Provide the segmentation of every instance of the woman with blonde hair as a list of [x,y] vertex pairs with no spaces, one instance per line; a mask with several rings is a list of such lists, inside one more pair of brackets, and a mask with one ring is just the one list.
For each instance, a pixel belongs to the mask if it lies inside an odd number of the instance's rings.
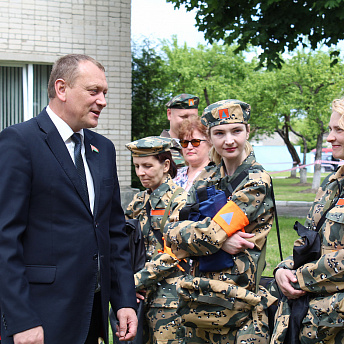
[[[319,243],[314,255],[306,262],[299,264],[295,253],[301,247],[305,245],[305,238],[299,238],[294,245],[294,254],[279,264],[275,271],[275,278],[281,290],[287,299],[280,303],[277,313],[277,320],[273,334],[272,343],[344,343],[344,337],[344,166],[340,166],[336,172],[332,172],[324,181],[317,192],[314,202],[307,216],[304,228],[318,238]],[[344,159],[344,99],[335,99],[332,103],[332,112],[329,124],[329,134],[326,140],[332,145],[333,157],[337,159]],[[305,306],[302,310],[298,309],[296,315],[298,322],[294,323],[295,317],[291,316],[295,303],[298,299],[303,299]]]
[[185,343],[216,343],[220,344],[259,343],[267,344],[269,340],[267,309],[276,299],[270,295],[266,289],[258,286],[261,273],[265,263],[265,250],[267,237],[273,222],[274,208],[271,193],[271,178],[261,165],[256,161],[252,148],[247,142],[250,131],[248,121],[250,117],[250,105],[238,100],[225,100],[209,105],[204,111],[201,118],[202,123],[207,127],[212,144],[221,161],[218,166],[206,166],[189,191],[186,201],[177,198],[173,204],[173,212],[170,218],[170,222],[165,228],[165,239],[175,255],[179,258],[192,257],[191,275],[179,278],[177,288],[180,299],[178,311],[185,327]]

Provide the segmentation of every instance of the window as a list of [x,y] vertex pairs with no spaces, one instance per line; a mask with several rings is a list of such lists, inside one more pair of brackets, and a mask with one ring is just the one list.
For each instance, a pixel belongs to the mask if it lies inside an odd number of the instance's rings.
[[0,130],[2,130],[8,126],[27,120],[38,114],[48,103],[47,87],[48,81],[52,66],[48,65],[37,65],[29,64],[27,65],[0,66]]
[[33,65],[33,115],[35,116],[40,113],[43,108],[47,105],[49,101],[47,91],[48,84],[49,78],[51,72],[52,66],[48,65]]

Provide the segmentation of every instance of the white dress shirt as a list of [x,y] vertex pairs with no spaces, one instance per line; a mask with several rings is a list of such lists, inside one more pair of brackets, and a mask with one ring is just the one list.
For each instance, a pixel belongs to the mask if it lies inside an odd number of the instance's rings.
[[[67,123],[54,113],[48,105],[46,110],[50,118],[56,127],[60,135],[65,143],[70,155],[74,164],[74,150],[75,144],[71,137],[74,133]],[[81,135],[82,146],[81,149],[81,153],[85,169],[88,193],[90,205],[90,208],[93,214],[94,206],[94,201],[95,197],[93,180],[87,162],[85,154],[84,135],[83,129],[77,132]]]

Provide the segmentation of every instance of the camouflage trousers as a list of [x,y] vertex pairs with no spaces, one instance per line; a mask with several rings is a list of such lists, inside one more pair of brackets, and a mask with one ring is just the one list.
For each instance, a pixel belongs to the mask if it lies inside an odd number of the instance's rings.
[[[269,324],[268,317],[268,307],[277,301],[263,286],[259,286],[258,295],[241,287],[231,285],[208,279],[197,278],[189,279],[191,278],[178,281],[177,288],[180,298],[178,311],[181,315],[182,323],[185,327],[185,343],[198,344],[204,343],[229,344],[242,344],[246,343],[255,344],[268,344],[270,340]],[[222,292],[227,285],[229,292]],[[198,281],[197,285],[198,289],[194,287]],[[211,284],[211,289],[207,287]]]
[[146,319],[148,324],[149,336],[149,341],[146,343],[153,344],[180,344],[184,343],[185,329],[181,324],[181,320],[180,316],[176,312],[176,308],[168,308],[150,307],[146,314]]
[[[328,344],[339,344],[344,343],[344,293],[337,293],[332,295],[315,297],[309,301],[309,307],[307,313],[302,322],[299,338],[302,344],[313,344],[317,343]],[[289,323],[290,308],[286,300],[280,304],[276,314],[276,321],[274,331],[271,342],[273,344],[279,344],[283,343],[286,335]]]
[[258,331],[255,323],[252,319],[248,319],[248,320],[241,328],[231,331],[226,334],[217,334],[208,332],[203,330],[199,328],[195,328],[185,327],[185,343],[190,344],[214,344],[212,343],[221,344],[268,344],[270,340],[269,333],[269,329],[267,325],[267,318],[263,326]]

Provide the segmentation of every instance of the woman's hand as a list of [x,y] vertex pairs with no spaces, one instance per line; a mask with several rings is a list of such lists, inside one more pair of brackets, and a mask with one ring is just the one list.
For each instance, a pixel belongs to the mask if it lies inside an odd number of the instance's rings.
[[254,247],[254,243],[252,243],[246,240],[246,239],[254,237],[254,234],[250,233],[246,233],[241,231],[238,231],[226,239],[221,248],[221,249],[230,254],[236,254],[245,250],[246,249],[253,249]]
[[276,281],[282,292],[288,299],[296,299],[306,294],[306,291],[300,290],[295,289],[291,284],[292,283],[296,283],[297,279],[295,274],[295,270],[292,270],[280,268],[275,272],[275,277]]

